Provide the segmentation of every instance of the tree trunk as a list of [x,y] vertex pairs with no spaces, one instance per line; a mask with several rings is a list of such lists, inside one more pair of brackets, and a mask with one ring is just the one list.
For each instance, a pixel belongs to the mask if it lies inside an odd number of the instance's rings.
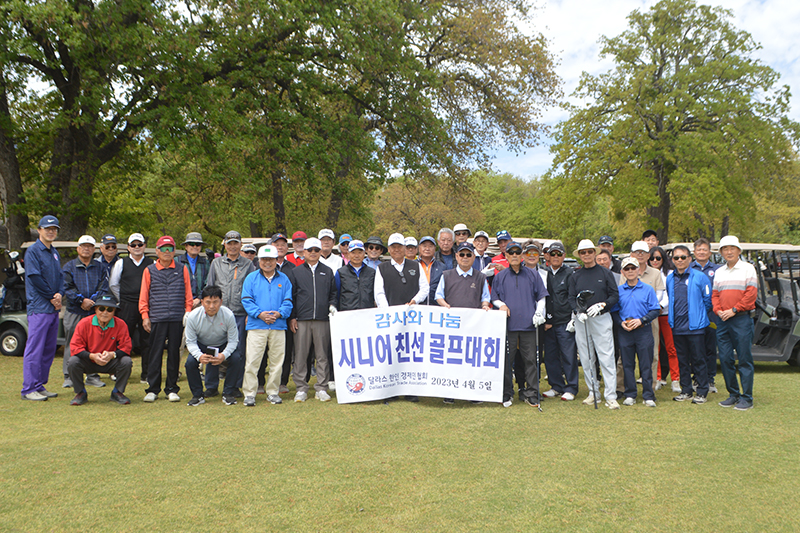
[[263,233],[262,226],[261,222],[257,222],[250,219],[249,224],[251,236],[253,238],[258,238],[262,237]]
[[275,226],[276,232],[285,233],[287,232],[286,225],[286,220],[282,181],[283,173],[281,169],[277,168],[271,172],[272,190],[273,207],[275,219]]
[[350,168],[351,164],[349,156],[345,156],[340,161],[331,189],[331,197],[328,209],[327,218],[327,227],[333,229],[337,226],[343,203],[343,199],[341,193],[342,186],[350,173]]
[[6,245],[9,249],[19,249],[22,243],[30,239],[28,216],[24,208],[24,199],[20,172],[15,143],[16,143],[12,128],[12,120],[10,115],[3,71],[0,69],[0,179],[0,195],[8,233]]
[[722,226],[720,230],[720,239],[725,236],[729,235],[729,228],[730,220],[729,215],[725,215],[722,222]]
[[669,173],[662,161],[658,160],[653,164],[654,173],[654,177],[658,186],[658,192],[659,202],[656,206],[648,207],[647,212],[648,216],[656,219],[660,224],[660,228],[656,230],[658,238],[660,243],[667,243],[669,232],[669,220],[671,201],[667,188],[669,181]]

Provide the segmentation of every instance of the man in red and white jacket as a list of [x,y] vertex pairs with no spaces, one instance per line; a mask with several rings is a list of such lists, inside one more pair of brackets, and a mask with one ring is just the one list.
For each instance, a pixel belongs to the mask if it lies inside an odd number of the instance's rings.
[[[717,342],[721,367],[729,397],[718,404],[723,407],[733,407],[737,410],[747,410],[753,407],[753,385],[754,367],[751,349],[754,332],[754,324],[749,312],[754,309],[757,295],[757,275],[753,265],[740,259],[741,247],[737,236],[725,236],[720,241],[720,252],[727,263],[716,270],[713,283],[712,301],[714,313],[720,318],[717,328]],[[737,379],[737,357],[739,379]]]

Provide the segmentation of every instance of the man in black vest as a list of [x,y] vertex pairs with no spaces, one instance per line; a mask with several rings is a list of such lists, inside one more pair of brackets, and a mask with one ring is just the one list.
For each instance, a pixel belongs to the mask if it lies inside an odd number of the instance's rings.
[[118,317],[126,323],[135,349],[141,356],[141,370],[140,383],[147,384],[149,353],[149,332],[143,328],[142,316],[138,306],[144,269],[155,261],[151,258],[145,256],[145,237],[139,233],[132,233],[128,239],[128,247],[129,257],[122,258],[116,262],[112,268],[109,280],[109,289],[119,303]]
[[335,275],[339,303],[338,307],[339,311],[375,308],[374,287],[375,270],[363,264],[365,256],[365,250],[363,242],[359,240],[350,241],[349,250],[350,262],[339,269]]
[[[163,352],[168,342],[166,385],[163,389],[171,402],[180,402],[179,389],[177,382],[180,363],[180,349],[183,332],[183,322],[185,313],[192,311],[193,302],[189,272],[187,266],[174,262],[175,242],[171,236],[161,236],[156,245],[158,261],[146,268],[143,275],[139,303],[139,310],[142,315],[144,329],[151,333],[151,346],[148,370],[148,386],[144,401],[150,403],[155,401],[161,389]],[[222,398],[227,405],[236,404],[235,399]]]
[[209,268],[209,264],[208,259],[200,254],[204,243],[202,236],[199,232],[189,232],[186,236],[185,241],[181,244],[185,247],[186,254],[177,256],[176,260],[189,268],[190,277],[192,285],[193,303],[193,308],[199,307],[201,300],[200,296],[206,284]]
[[[466,242],[457,245],[456,254],[457,268],[444,271],[436,291],[436,300],[440,306],[445,308],[458,307],[489,310],[491,308],[489,287],[485,275],[473,268],[474,260],[474,247]],[[445,397],[444,404],[454,404],[454,399]]]

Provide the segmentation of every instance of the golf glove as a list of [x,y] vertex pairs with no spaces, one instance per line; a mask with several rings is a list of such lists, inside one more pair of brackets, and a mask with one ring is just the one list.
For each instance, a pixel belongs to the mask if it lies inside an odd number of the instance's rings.
[[541,314],[537,313],[533,315],[533,320],[532,320],[534,327],[538,327],[545,323],[546,321],[545,317]]
[[573,318],[567,325],[566,327],[566,331],[572,333],[576,332],[575,331],[575,323]]
[[591,317],[595,317],[599,315],[606,306],[606,302],[601,302],[593,305],[588,308],[586,314]]
[[336,307],[332,305],[330,305],[329,308],[329,317],[333,317],[337,311]]
[[577,316],[578,320],[582,323],[585,323],[588,317],[586,313],[579,313]]

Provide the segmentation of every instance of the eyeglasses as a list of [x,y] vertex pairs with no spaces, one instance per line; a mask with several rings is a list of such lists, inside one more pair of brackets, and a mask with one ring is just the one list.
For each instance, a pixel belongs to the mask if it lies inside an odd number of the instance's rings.
[[548,253],[550,256],[559,257],[563,256],[563,253],[559,251],[551,251]]
[[474,256],[470,253],[459,253],[458,256],[462,258],[470,258]]
[[510,255],[520,255],[522,252],[520,250],[516,250],[507,250],[506,253]]
[[673,259],[676,260],[686,260],[690,258],[689,256],[685,255],[682,255],[678,256],[673,256]]
[[626,271],[638,270],[638,267],[630,265],[628,265],[621,270]]
[[161,246],[163,247],[159,247],[158,250],[159,251],[163,253],[170,253],[175,251],[173,250],[175,250],[173,246]]
[[663,258],[660,256],[654,256],[650,259],[653,261],[662,261]]
[[144,243],[132,243],[127,246],[134,248],[144,247]]
[[591,249],[592,250],[580,250],[578,251],[579,255],[595,254],[595,250]]
[[192,242],[188,242],[184,245],[189,246],[202,246],[202,243]]
[[102,312],[113,312],[115,308],[111,307],[101,306],[97,306],[96,309],[97,311]]

